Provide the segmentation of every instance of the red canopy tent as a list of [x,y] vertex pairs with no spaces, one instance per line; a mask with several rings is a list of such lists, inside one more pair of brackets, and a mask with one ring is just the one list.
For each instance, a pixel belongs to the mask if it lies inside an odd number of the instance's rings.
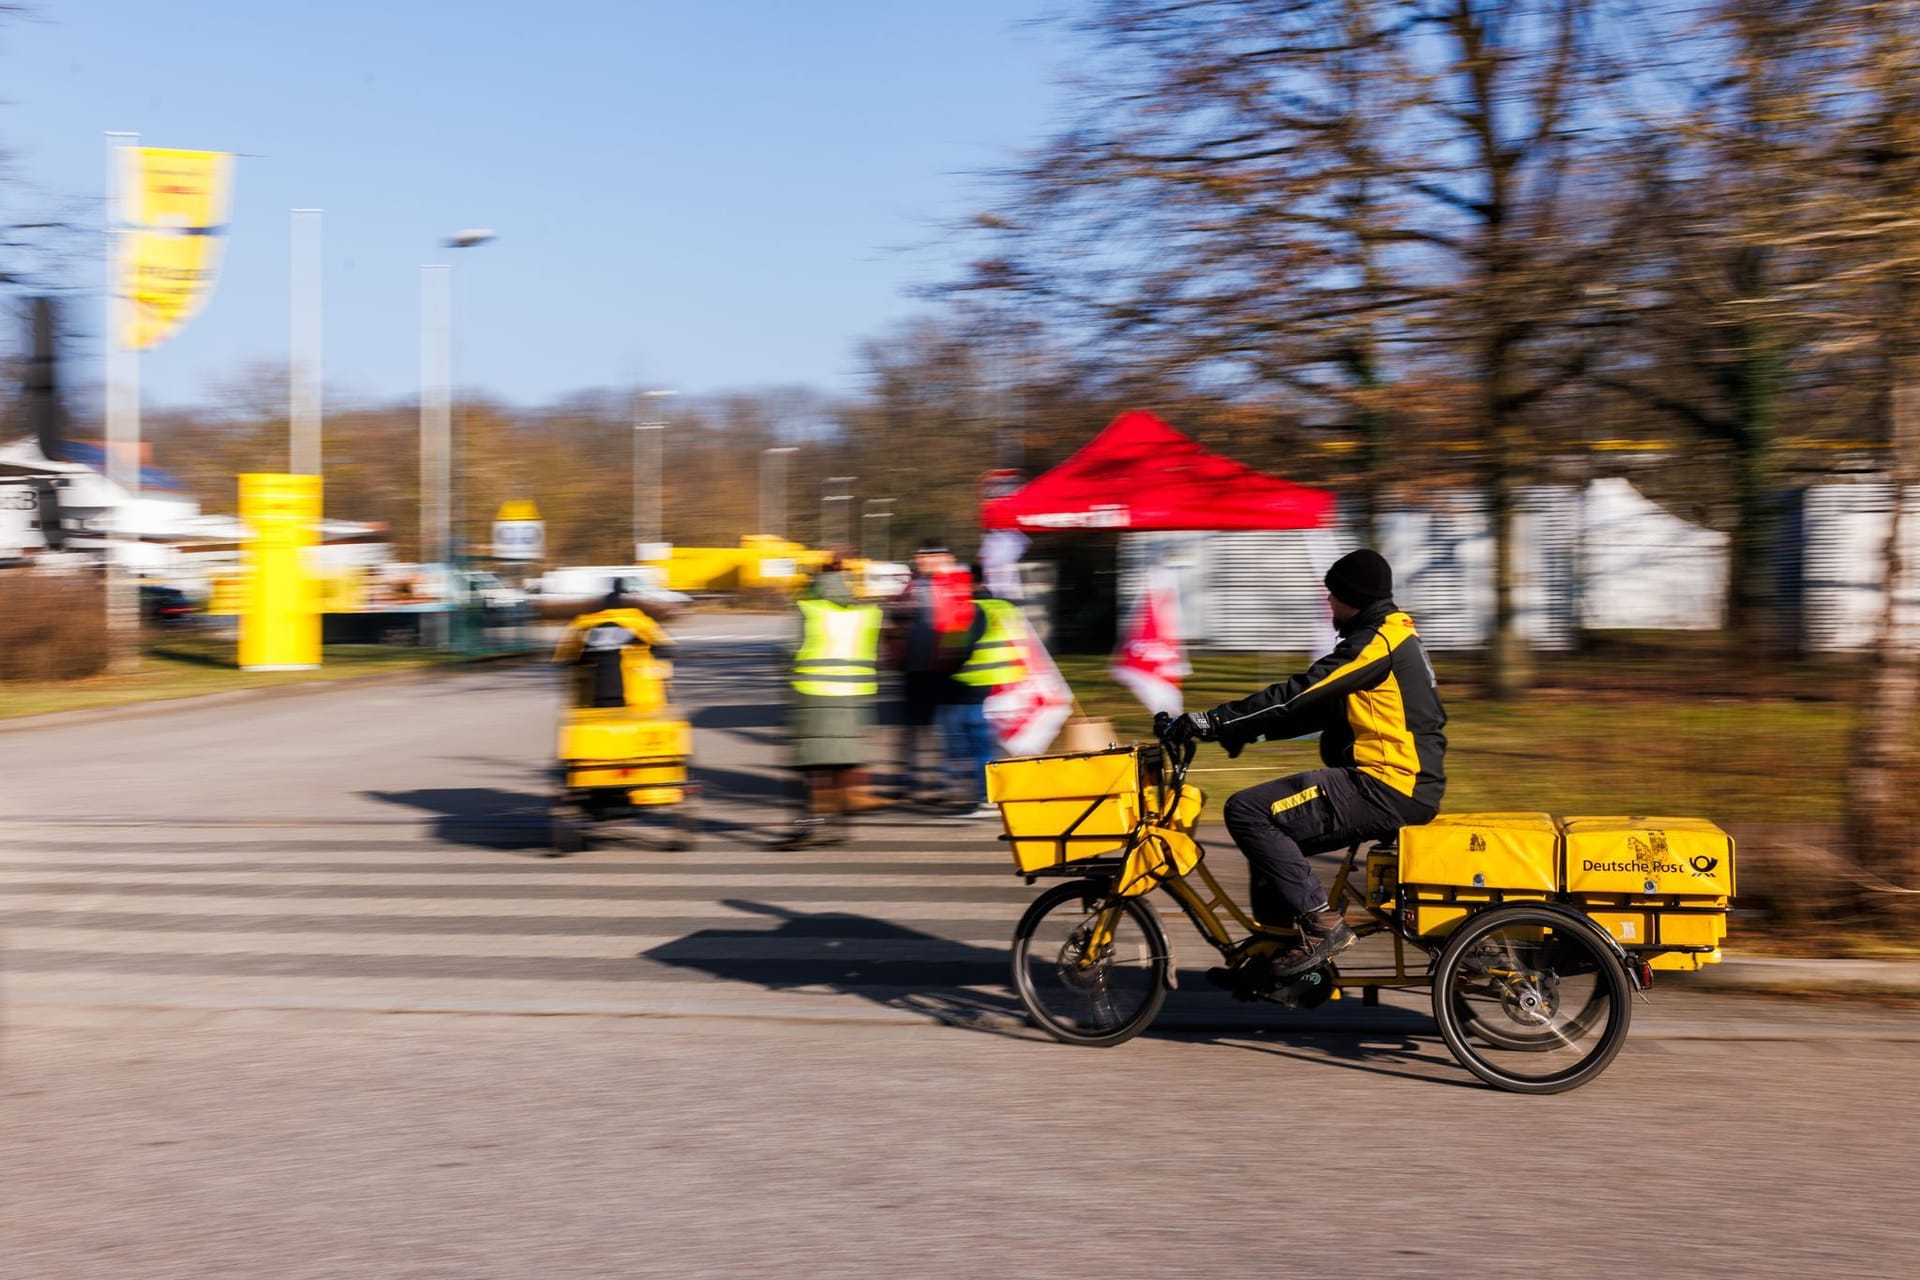
[[1268,476],[1207,450],[1148,411],[1125,412],[1073,456],[1011,494],[982,504],[981,526],[986,530],[1126,529],[1156,531],[1313,529],[1327,523],[1335,507],[1332,493]]

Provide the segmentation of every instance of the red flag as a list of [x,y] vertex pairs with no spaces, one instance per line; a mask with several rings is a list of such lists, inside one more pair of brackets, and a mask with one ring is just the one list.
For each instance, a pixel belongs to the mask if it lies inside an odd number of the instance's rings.
[[1177,714],[1182,710],[1180,680],[1191,672],[1182,643],[1177,593],[1171,581],[1157,574],[1140,598],[1130,616],[1110,668],[1112,676],[1134,693],[1149,711]]

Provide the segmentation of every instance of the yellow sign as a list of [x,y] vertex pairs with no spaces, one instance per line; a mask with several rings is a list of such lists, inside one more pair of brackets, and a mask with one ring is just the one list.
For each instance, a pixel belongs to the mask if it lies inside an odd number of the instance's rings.
[[319,476],[283,474],[241,474],[239,480],[239,517],[253,532],[242,553],[247,586],[240,621],[238,660],[242,669],[283,669],[317,667],[321,661],[321,623],[319,589],[306,560],[318,540],[322,506],[322,484]]
[[212,290],[217,274],[229,203],[233,157],[231,153],[128,147],[120,148],[119,215],[115,233],[121,345],[140,350],[164,341],[201,310]]

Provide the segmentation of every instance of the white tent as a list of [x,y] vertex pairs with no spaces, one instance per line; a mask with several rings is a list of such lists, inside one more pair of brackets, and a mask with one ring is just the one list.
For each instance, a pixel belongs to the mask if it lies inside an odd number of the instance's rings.
[[1724,625],[1730,536],[1684,521],[1644,496],[1625,478],[1611,477],[1592,480],[1583,494],[1581,521],[1580,609],[1582,625],[1589,629],[1714,630]]
[[[1539,650],[1570,648],[1579,628],[1710,629],[1722,624],[1729,537],[1673,516],[1621,478],[1603,478],[1585,487],[1532,486],[1518,493],[1515,605],[1520,633]],[[1332,558],[1361,543],[1349,520],[1330,530],[1248,533],[1128,534],[1121,537],[1120,608],[1128,610],[1151,568],[1170,568],[1179,588],[1190,641],[1201,648],[1319,653],[1332,643],[1320,579]],[[1424,640],[1435,651],[1484,646],[1492,632],[1494,545],[1483,498],[1472,490],[1434,491],[1419,504],[1382,513],[1380,549],[1395,569],[1395,599],[1415,616]]]

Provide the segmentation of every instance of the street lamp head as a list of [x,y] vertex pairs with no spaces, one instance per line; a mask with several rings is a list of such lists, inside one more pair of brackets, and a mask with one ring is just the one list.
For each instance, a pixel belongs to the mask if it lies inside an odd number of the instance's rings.
[[490,241],[496,238],[496,231],[486,228],[472,228],[458,231],[444,241],[444,248],[462,248],[473,247]]

